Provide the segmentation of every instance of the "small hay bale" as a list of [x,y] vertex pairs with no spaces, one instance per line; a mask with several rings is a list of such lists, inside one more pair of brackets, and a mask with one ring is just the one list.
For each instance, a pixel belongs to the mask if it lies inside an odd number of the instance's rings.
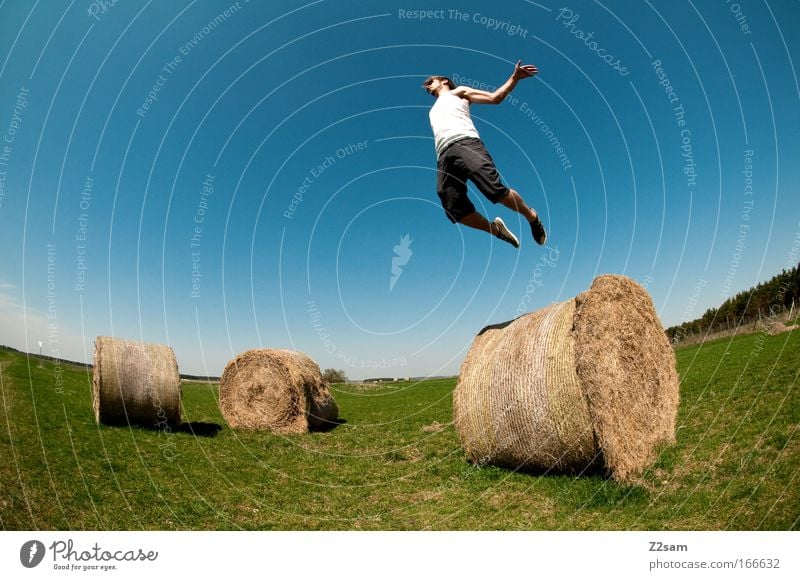
[[622,276],[607,275],[596,278],[590,289],[572,300],[551,305],[508,322],[486,327],[477,335],[463,364],[454,395],[454,421],[461,441],[472,463],[501,465],[515,469],[577,473],[600,466],[618,481],[630,480],[652,461],[658,444],[673,442],[679,396],[675,357],[647,292],[632,280]]
[[271,431],[277,434],[291,434],[330,429],[335,423],[338,416],[338,408],[322,376],[319,366],[309,357],[302,353],[288,350],[266,349],[252,349],[240,354],[227,364],[220,381],[220,406],[222,414],[231,427]]
[[799,327],[796,325],[786,325],[784,322],[776,321],[770,325],[767,331],[769,336],[773,336],[787,332],[789,332],[797,329]]
[[767,334],[770,336],[774,336],[782,333],[786,331],[786,326],[781,321],[776,321],[769,325],[767,329]]
[[93,405],[97,422],[109,425],[135,425],[151,428],[172,429],[181,423],[181,382],[174,350],[167,346],[158,344],[149,344],[110,337],[96,337],[95,344],[93,378]]

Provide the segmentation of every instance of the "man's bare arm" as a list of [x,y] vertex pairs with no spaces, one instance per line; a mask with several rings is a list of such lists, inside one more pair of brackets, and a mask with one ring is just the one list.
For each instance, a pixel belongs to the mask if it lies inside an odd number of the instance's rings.
[[520,60],[515,65],[514,72],[503,85],[493,92],[484,91],[465,86],[460,86],[453,90],[453,95],[468,99],[471,103],[482,104],[498,104],[503,101],[506,97],[514,88],[519,80],[533,76],[538,73],[538,69],[533,65],[522,65]]

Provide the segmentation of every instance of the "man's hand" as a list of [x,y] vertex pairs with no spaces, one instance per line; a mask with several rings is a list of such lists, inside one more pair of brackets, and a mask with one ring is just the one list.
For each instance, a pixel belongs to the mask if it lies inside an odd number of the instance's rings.
[[484,91],[465,86],[459,86],[452,90],[451,94],[468,100],[472,103],[479,104],[500,104],[514,88],[519,80],[531,77],[538,73],[537,67],[533,65],[522,65],[521,60],[516,63],[515,68],[513,73],[503,85],[493,92]]
[[522,60],[518,60],[515,67],[512,77],[516,80],[520,80],[526,78],[531,77],[538,73],[537,67],[533,65],[521,65]]

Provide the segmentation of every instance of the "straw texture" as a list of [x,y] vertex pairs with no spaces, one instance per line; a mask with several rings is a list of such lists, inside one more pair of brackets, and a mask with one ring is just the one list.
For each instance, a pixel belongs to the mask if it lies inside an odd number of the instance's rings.
[[454,423],[470,461],[538,471],[579,472],[602,465],[618,480],[629,479],[651,460],[656,444],[674,439],[674,424],[678,401],[678,383],[673,354],[646,290],[622,276],[602,276],[596,280],[591,289],[573,300],[555,304],[502,324],[485,327],[476,337],[462,367],[454,395]]
[[574,320],[574,332],[576,339],[576,369],[589,401],[594,427],[607,469],[618,479],[625,480],[637,474],[653,460],[658,444],[675,442],[675,423],[679,401],[679,384],[674,353],[647,292],[630,278],[607,275],[596,278],[589,290],[576,297],[576,312]]
[[135,425],[152,428],[173,428],[181,423],[181,383],[176,359],[172,349],[164,345],[143,343],[109,337],[96,337],[95,344],[93,379],[93,404],[96,420],[100,423],[111,425]]
[[335,423],[338,415],[338,408],[316,363],[304,353],[287,350],[265,349],[252,349],[240,354],[227,364],[220,381],[220,408],[225,419],[232,428],[267,430],[277,434],[289,434],[328,429]]

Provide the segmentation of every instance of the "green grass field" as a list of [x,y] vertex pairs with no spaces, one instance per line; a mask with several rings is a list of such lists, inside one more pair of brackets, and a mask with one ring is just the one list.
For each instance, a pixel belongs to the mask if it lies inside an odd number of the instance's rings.
[[452,379],[390,385],[367,391],[340,385],[333,389],[345,423],[330,432],[288,437],[229,430],[218,411],[216,385],[184,383],[184,420],[193,423],[196,430],[171,433],[96,425],[92,411],[90,371],[79,367],[59,366],[0,348],[0,526],[4,529],[313,529],[412,529],[595,530],[649,529],[664,530],[800,530],[800,459],[800,333],[794,332],[771,337],[762,333],[678,350],[681,396],[676,445],[666,449],[636,485],[621,486],[600,476],[530,475],[492,467],[477,468],[467,463],[452,425]]

